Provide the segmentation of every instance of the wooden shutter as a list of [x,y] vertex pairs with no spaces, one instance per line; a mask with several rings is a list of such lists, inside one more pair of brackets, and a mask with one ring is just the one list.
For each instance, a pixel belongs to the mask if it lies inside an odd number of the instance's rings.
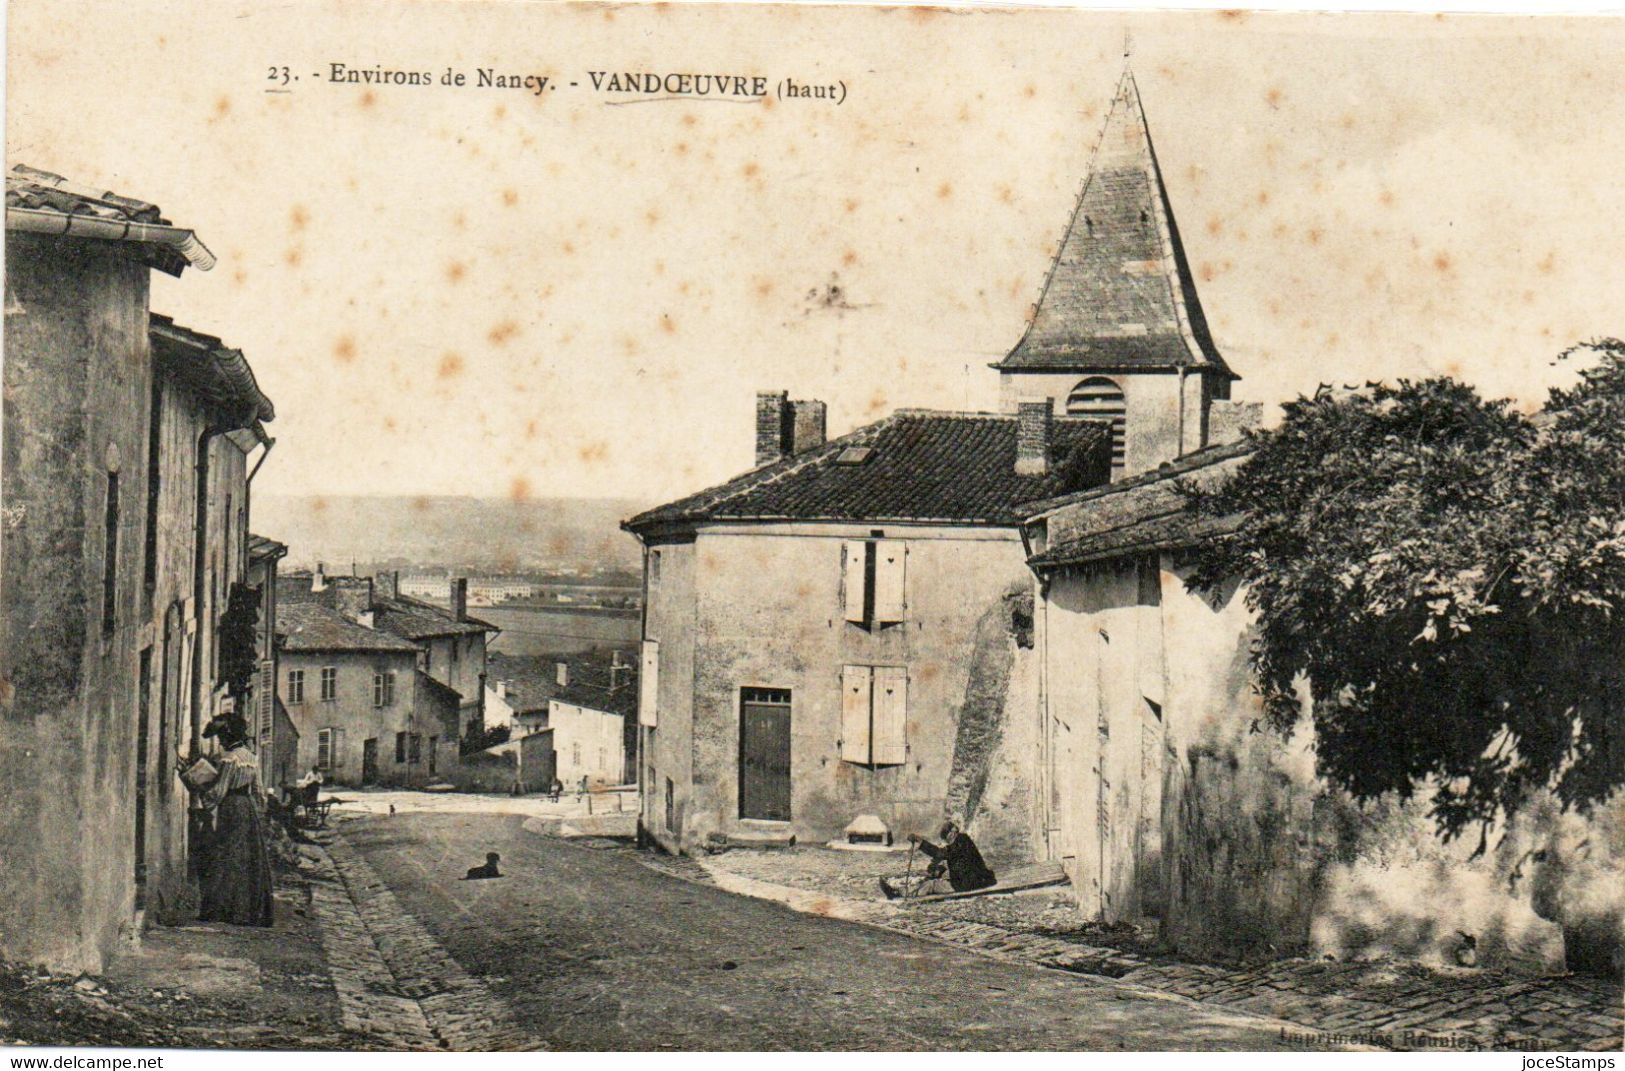
[[332,750],[332,729],[320,729],[317,736],[318,746],[317,765],[323,769],[331,769],[333,757]]
[[849,622],[865,624],[864,610],[866,577],[865,560],[866,543],[862,541],[845,541],[842,546],[844,619]]
[[842,706],[840,756],[843,761],[865,764],[871,762],[870,732],[872,681],[872,670],[869,666],[847,665],[842,668]]
[[881,540],[876,542],[875,621],[881,625],[899,623],[905,620],[905,574],[907,547],[905,542],[897,540]]
[[345,765],[345,730],[338,728],[331,729],[332,738],[333,768],[342,769]]
[[653,729],[657,724],[658,679],[659,663],[659,641],[644,640],[642,644],[639,686],[639,724]]
[[877,765],[897,765],[906,762],[907,695],[908,685],[907,669],[901,667],[876,667],[873,672],[872,762]]
[[273,733],[273,720],[276,684],[275,662],[269,659],[260,662],[256,699],[259,717],[259,729],[261,741],[269,741]]

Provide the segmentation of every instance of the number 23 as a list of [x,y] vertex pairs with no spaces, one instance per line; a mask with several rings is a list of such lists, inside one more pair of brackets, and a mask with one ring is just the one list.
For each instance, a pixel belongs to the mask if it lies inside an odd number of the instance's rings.
[[270,66],[269,71],[268,80],[272,82],[278,82],[283,85],[287,85],[290,80],[290,68],[286,66]]

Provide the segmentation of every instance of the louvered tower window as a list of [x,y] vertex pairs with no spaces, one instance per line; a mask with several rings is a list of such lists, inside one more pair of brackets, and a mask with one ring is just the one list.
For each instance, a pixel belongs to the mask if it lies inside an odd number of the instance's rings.
[[1104,377],[1090,377],[1077,384],[1067,398],[1066,414],[1110,421],[1111,435],[1112,464],[1114,469],[1122,469],[1125,459],[1125,399],[1121,388],[1113,381]]

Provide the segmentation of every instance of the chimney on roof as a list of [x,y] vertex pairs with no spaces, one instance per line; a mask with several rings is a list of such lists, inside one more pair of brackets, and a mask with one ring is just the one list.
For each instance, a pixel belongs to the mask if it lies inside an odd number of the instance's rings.
[[459,622],[467,620],[467,597],[468,581],[466,577],[457,577],[450,581],[450,598],[451,610],[454,617]]
[[320,592],[325,590],[327,586],[327,579],[325,573],[325,566],[323,562],[318,562],[315,569],[312,580],[312,592]]
[[557,661],[555,664],[555,679],[558,687],[568,687],[570,682],[570,670],[569,663],[565,661]]
[[505,680],[499,680],[495,682],[495,692],[499,698],[506,699],[508,692],[508,682]]
[[816,400],[789,400],[786,392],[757,392],[755,429],[756,439],[755,464],[760,467],[823,445],[826,440],[827,408],[824,402]]
[[1020,475],[1044,475],[1048,472],[1052,427],[1052,402],[1048,399],[1023,399],[1018,402],[1015,472]]
[[776,462],[784,456],[784,442],[786,437],[785,420],[788,410],[787,392],[757,392],[755,427],[755,463],[758,467]]
[[382,598],[393,599],[398,598],[400,589],[399,579],[400,575],[398,571],[388,571],[375,574],[374,581],[374,589]]
[[[343,578],[330,585],[334,592],[335,607],[345,616],[371,628],[370,615],[373,608],[373,594],[372,581],[367,578]],[[368,616],[368,621],[363,621],[363,615]]]
[[789,402],[791,409],[791,438],[787,453],[795,455],[824,445],[826,438],[826,424],[827,406],[822,400],[797,400]]

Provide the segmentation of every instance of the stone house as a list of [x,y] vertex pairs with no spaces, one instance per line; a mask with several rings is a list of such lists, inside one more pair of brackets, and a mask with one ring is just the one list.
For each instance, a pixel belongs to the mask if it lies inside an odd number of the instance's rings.
[[178,918],[193,901],[187,879],[187,793],[174,774],[177,763],[201,752],[201,728],[215,712],[219,621],[233,586],[246,580],[249,454],[269,448],[263,426],[275,413],[240,352],[149,311],[149,272],[210,268],[214,260],[193,232],[169,223],[155,206],[20,166],[7,174],[3,477],[0,553],[0,774],[8,785],[0,819],[0,842],[49,846],[27,867],[0,867],[0,957],[73,970],[97,970],[115,939],[140,927],[145,916]]
[[1050,405],[1028,405],[1018,414],[905,411],[826,443],[823,405],[769,393],[757,396],[757,467],[734,480],[638,515],[623,525],[644,545],[646,606],[639,683],[641,820],[644,833],[672,851],[688,851],[717,838],[738,841],[829,841],[860,815],[875,814],[897,834],[934,828],[950,810],[973,819],[972,828],[998,859],[1031,858],[1023,776],[1012,760],[1027,753],[1006,731],[1028,732],[1032,718],[1006,723],[1006,709],[1031,712],[1033,680],[1018,637],[1029,581],[1016,506],[1026,500],[1105,483],[1109,465],[1109,425],[1092,419],[1053,416]]
[[320,565],[315,573],[291,573],[279,578],[278,599],[282,622],[279,659],[279,695],[299,733],[299,768],[319,767],[332,783],[355,785],[378,784],[421,786],[451,777],[456,770],[463,731],[481,717],[486,633],[496,631],[456,610],[448,611],[396,595],[391,574],[379,578],[328,576]]
[[1390,953],[1452,967],[1467,936],[1478,964],[1541,974],[1568,969],[1620,970],[1625,851],[1625,798],[1581,819],[1542,797],[1499,832],[1492,850],[1475,859],[1471,837],[1444,844],[1432,828],[1426,791],[1407,803],[1388,799],[1361,808],[1316,777],[1312,720],[1287,739],[1253,728],[1263,713],[1247,661],[1255,634],[1243,587],[1229,583],[1210,595],[1188,590],[1189,549],[1229,529],[1229,520],[1197,515],[1187,508],[1186,489],[1226,478],[1246,459],[1248,446],[1239,442],[1198,452],[1158,472],[1042,505],[1027,528],[1041,592],[1036,623],[1044,683],[1039,761],[1046,851],[1066,867],[1081,909],[1093,918],[1154,924],[1172,945],[1193,954],[1313,954],[1337,959]]
[[1439,843],[1421,800],[1360,810],[1315,777],[1312,727],[1287,740],[1252,729],[1262,711],[1249,674],[1252,619],[1236,583],[1209,595],[1188,590],[1188,550],[1227,530],[1231,522],[1189,511],[1186,490],[1229,477],[1248,455],[1239,430],[1258,421],[1259,408],[1228,401],[1231,373],[1213,345],[1183,251],[1131,74],[1123,76],[1093,164],[1028,332],[999,368],[1007,394],[1042,394],[1058,407],[1113,419],[1122,480],[1028,505],[1024,532],[1036,581],[1035,622],[1039,675],[1034,836],[1044,857],[1063,863],[1082,912],[1101,921],[1153,923],[1171,944],[1195,954],[1403,954],[1452,965],[1461,939],[1471,935],[1478,963],[1545,971],[1565,967],[1565,933],[1608,934],[1618,956],[1621,896],[1596,896],[1596,888],[1620,888],[1624,802],[1585,823],[1540,804],[1512,825],[1497,850],[1475,861],[1469,845]]
[[557,775],[567,788],[574,788],[584,776],[591,787],[603,787],[631,783],[635,776],[635,765],[628,762],[625,727],[635,719],[637,700],[636,682],[630,679],[614,689],[585,681],[573,681],[549,699],[546,726],[552,731],[557,760]]
[[288,554],[286,545],[263,536],[249,534],[247,548],[249,584],[260,593],[259,619],[256,634],[256,651],[259,661],[259,679],[254,698],[254,710],[247,712],[250,724],[257,736],[262,782],[269,786],[278,786],[297,779],[297,731],[277,696],[277,685],[276,580],[279,561]]
[[531,656],[492,652],[489,660],[486,699],[487,725],[508,725],[515,738],[553,727],[558,755],[558,774],[568,787],[575,787],[584,773],[592,784],[614,785],[635,783],[637,678],[637,669],[626,651],[602,648],[571,655]]

